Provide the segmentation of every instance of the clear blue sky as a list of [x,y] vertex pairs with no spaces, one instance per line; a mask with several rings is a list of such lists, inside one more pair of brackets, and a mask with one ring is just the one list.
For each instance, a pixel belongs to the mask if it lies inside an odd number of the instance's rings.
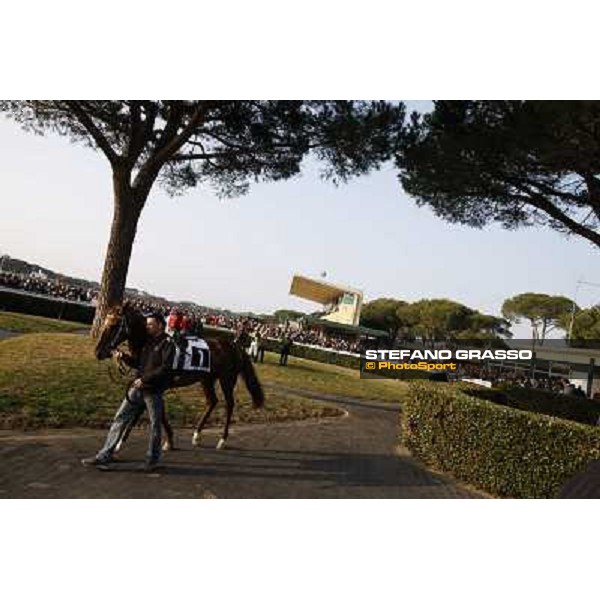
[[[573,296],[577,279],[600,282],[599,251],[583,240],[567,238],[551,230],[530,228],[512,233],[496,226],[481,231],[449,224],[434,216],[428,208],[419,208],[403,192],[391,167],[337,188],[320,180],[313,164],[308,166],[303,176],[283,183],[255,185],[248,195],[232,200],[220,200],[208,190],[195,189],[174,200],[156,187],[142,216],[129,272],[128,285],[177,300],[189,300],[216,307],[267,312],[284,307],[313,311],[317,306],[287,295],[293,272],[316,276],[324,270],[331,281],[345,283],[363,290],[367,300],[383,296],[413,301],[422,298],[447,297],[490,314],[498,314],[504,298],[523,292],[532,291]],[[99,280],[112,216],[111,182],[108,164],[101,154],[57,136],[40,137],[23,132],[17,125],[0,116],[0,251],[73,276]],[[600,288],[581,287],[577,300],[582,306],[600,302]]]

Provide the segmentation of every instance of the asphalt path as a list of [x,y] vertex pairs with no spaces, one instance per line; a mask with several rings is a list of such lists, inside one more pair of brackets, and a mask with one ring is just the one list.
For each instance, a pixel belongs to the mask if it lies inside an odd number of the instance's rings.
[[[482,493],[426,469],[398,444],[398,406],[293,389],[294,393],[341,407],[346,412],[344,417],[296,422],[253,425],[233,425],[227,447],[216,451],[220,429],[207,429],[199,448],[191,446],[191,430],[177,430],[176,437],[180,450],[164,454],[161,467],[153,474],[141,471],[147,440],[146,430],[142,429],[133,433],[113,470],[106,472],[81,466],[80,458],[94,454],[104,439],[105,431],[80,429],[27,432],[0,431],[0,498],[429,498],[461,498],[484,497]],[[292,391],[278,385],[280,391]]]

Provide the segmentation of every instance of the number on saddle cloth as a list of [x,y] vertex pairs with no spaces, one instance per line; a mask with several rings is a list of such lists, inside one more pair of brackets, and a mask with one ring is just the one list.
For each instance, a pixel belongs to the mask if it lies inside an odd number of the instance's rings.
[[186,337],[186,344],[175,343],[176,351],[173,366],[173,370],[177,372],[194,372],[199,371],[210,372],[210,350],[205,340],[200,338],[192,337]]

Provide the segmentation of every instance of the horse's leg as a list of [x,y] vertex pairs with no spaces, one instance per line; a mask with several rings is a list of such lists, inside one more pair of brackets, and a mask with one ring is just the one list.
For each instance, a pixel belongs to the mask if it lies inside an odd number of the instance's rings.
[[220,381],[226,404],[226,419],[223,434],[216,447],[218,450],[222,449],[225,445],[228,437],[230,424],[234,406],[234,390],[236,382],[236,376],[232,374],[226,374]]
[[201,431],[216,405],[218,401],[214,386],[214,381],[207,382],[202,382],[202,385],[207,402],[207,406],[195,429],[192,440],[192,444],[195,446],[200,446],[200,437]]

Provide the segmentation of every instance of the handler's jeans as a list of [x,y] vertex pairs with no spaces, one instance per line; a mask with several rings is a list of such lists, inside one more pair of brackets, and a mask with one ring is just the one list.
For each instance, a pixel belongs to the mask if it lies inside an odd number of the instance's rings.
[[154,463],[159,460],[161,451],[161,434],[162,414],[164,409],[163,402],[163,390],[145,390],[134,388],[130,388],[115,416],[102,449],[97,453],[96,458],[100,460],[110,460],[117,444],[129,425],[137,421],[145,409],[147,409],[150,422],[150,437],[147,455],[147,461]]

